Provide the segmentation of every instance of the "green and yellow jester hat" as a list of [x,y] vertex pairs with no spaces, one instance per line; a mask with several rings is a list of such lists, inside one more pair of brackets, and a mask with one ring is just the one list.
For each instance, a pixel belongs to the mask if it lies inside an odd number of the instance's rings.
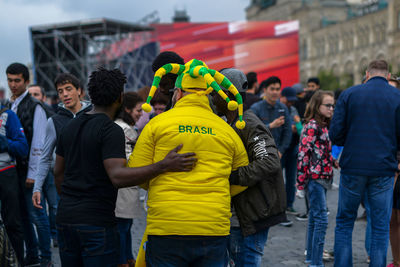
[[[215,70],[209,69],[205,63],[197,59],[193,59],[184,65],[182,65],[173,63],[167,64],[158,69],[155,73],[154,79],[148,96],[146,102],[142,105],[142,109],[147,113],[151,112],[150,102],[156,91],[163,76],[169,73],[177,74],[178,75],[175,86],[176,88],[180,88],[188,92],[195,93],[199,95],[205,95],[211,93],[214,89],[228,104],[228,109],[232,111],[238,109],[239,120],[235,123],[238,129],[242,129],[246,126],[243,120],[243,101],[241,96],[236,87],[221,73]],[[229,90],[235,97],[237,101],[230,100],[228,96],[221,90],[220,85]],[[195,89],[205,89],[199,91]]]

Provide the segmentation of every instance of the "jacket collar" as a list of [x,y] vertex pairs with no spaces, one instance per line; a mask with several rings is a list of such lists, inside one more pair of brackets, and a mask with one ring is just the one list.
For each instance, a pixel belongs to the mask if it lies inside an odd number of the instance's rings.
[[186,95],[179,100],[175,105],[174,107],[178,108],[187,107],[192,107],[194,106],[203,108],[208,110],[212,112],[212,110],[210,106],[209,100],[207,96],[203,95],[200,96],[195,93],[191,93],[191,94]]
[[57,113],[69,116],[74,118],[75,117],[79,114],[85,111],[85,112],[90,110],[92,105],[91,104],[89,101],[80,101],[81,103],[81,109],[75,114],[71,113],[73,112],[71,111],[65,107],[65,106],[62,102],[58,105],[59,109],[59,112]]
[[383,77],[379,76],[373,76],[375,77],[371,77],[366,83],[368,83],[374,81],[383,81],[387,83],[388,83],[387,79]]

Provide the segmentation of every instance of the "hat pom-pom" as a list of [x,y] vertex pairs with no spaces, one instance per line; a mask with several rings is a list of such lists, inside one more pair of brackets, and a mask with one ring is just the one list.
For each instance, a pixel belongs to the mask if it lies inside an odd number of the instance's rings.
[[146,113],[150,113],[152,109],[151,105],[148,103],[144,103],[142,106],[142,110],[146,112]]
[[235,101],[229,101],[228,105],[228,109],[232,111],[237,109],[238,107],[238,103]]
[[245,128],[245,121],[238,121],[236,122],[236,126],[238,129],[242,129]]

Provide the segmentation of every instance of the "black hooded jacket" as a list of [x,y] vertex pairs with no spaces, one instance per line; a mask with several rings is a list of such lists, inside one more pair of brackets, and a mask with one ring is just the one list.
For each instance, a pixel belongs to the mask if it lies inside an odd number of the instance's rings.
[[249,159],[249,165],[241,168],[231,174],[230,183],[235,185],[248,186],[246,190],[232,198],[232,202],[241,227],[242,233],[245,237],[272,226],[280,223],[286,221],[286,195],[280,160],[275,142],[270,132],[265,125],[251,110],[247,110],[244,114],[245,128],[241,130],[233,127],[240,137],[246,149]]

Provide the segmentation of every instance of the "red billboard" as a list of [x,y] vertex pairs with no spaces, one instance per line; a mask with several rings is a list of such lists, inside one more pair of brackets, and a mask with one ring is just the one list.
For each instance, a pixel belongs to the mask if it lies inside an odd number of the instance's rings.
[[[204,61],[212,69],[219,70],[223,68],[234,67],[239,69],[246,73],[252,71],[257,72],[259,82],[273,75],[278,76],[282,81],[282,88],[299,82],[299,76],[298,35],[299,25],[298,21],[259,21],[255,22],[232,22],[210,23],[184,23],[162,24],[151,24],[155,31],[147,32],[137,32],[129,34],[127,38],[122,39],[105,48],[97,55],[99,60],[118,60],[123,61],[119,66],[126,66],[127,75],[139,79],[137,73],[133,75],[129,73],[135,64],[130,64],[136,59],[143,70],[143,64],[149,63],[145,71],[139,73],[149,72],[147,76],[152,77],[151,63],[158,51],[142,53],[149,56],[144,61],[142,57],[133,56],[140,54],[141,49],[150,44],[158,45],[161,51],[175,51],[187,62],[194,58]],[[151,84],[151,80],[142,77],[144,84]]]
[[233,22],[211,23],[188,23],[156,24],[150,25],[155,28],[153,37],[155,41],[159,42],[161,51],[174,51],[183,57],[186,62],[194,58],[204,61],[211,69],[220,70],[221,68],[234,67],[240,69],[245,73],[252,71],[257,72],[259,82],[273,75],[278,76],[282,81],[282,87],[289,86],[299,81],[298,31],[299,27],[298,21],[265,21],[261,22]]

